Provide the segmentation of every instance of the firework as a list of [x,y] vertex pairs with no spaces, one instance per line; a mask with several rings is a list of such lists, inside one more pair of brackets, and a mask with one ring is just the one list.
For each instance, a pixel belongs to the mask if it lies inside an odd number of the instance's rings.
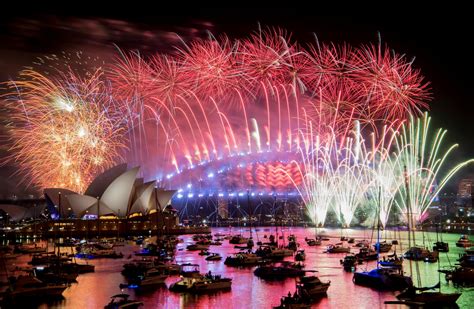
[[[105,78],[100,69],[93,76],[87,72],[72,73],[66,68],[55,68],[50,78],[23,71],[26,81],[11,83],[18,88],[16,100],[11,100],[9,106],[16,114],[12,126],[13,156],[29,174],[31,182],[43,186],[62,185],[80,190],[94,172],[112,164],[126,140],[129,146],[124,155],[128,162],[142,166],[147,176],[161,178],[161,185],[172,184],[173,177],[190,172],[198,166],[211,166],[213,162],[233,161],[233,157],[248,156],[255,159],[256,172],[245,171],[246,179],[256,179],[259,187],[288,187],[288,181],[282,178],[283,170],[300,180],[294,182],[305,197],[311,216],[317,224],[324,224],[327,209],[335,211],[342,224],[350,224],[354,211],[366,198],[375,199],[375,187],[382,187],[384,199],[380,217],[385,223],[391,206],[394,184],[389,184],[376,178],[389,178],[396,160],[386,154],[389,148],[367,149],[362,134],[367,131],[374,131],[374,139],[383,139],[387,134],[384,124],[396,126],[407,119],[409,114],[418,114],[428,106],[429,90],[419,71],[412,68],[412,62],[377,46],[353,47],[347,44],[317,44],[306,49],[291,39],[291,35],[280,29],[259,30],[247,38],[232,40],[226,37],[199,39],[176,46],[175,53],[144,56],[137,52],[121,52],[109,66]],[[104,143],[101,151],[87,148],[86,137],[94,136],[96,141],[91,144]],[[304,153],[302,166],[291,162],[291,154]],[[54,161],[58,167],[45,173],[46,166]],[[321,167],[312,165],[315,160],[330,172],[321,173]],[[96,158],[101,164],[89,164],[86,158]],[[45,135],[32,141],[33,132],[39,136],[39,130]],[[49,142],[52,152],[41,151]],[[49,153],[52,158],[44,158],[44,153]],[[373,171],[367,165],[378,166]],[[273,163],[266,166],[262,160]],[[352,127],[357,119],[358,128]]]
[[124,130],[120,127],[119,111],[114,115],[115,104],[108,95],[107,87],[103,80],[103,72],[99,69],[85,79],[79,77],[71,70],[56,78],[51,78],[32,70],[25,70],[20,73],[21,80],[8,83],[15,92],[8,95],[7,107],[11,114],[11,122],[7,127],[11,135],[13,157],[9,158],[20,164],[20,173],[25,176],[24,181],[28,185],[32,183],[41,187],[61,187],[82,192],[96,174],[113,165],[120,158],[119,153],[124,146],[123,140]]
[[474,162],[474,158],[460,163],[448,170],[446,165],[451,154],[457,148],[457,144],[452,145],[445,150],[446,146],[444,144],[447,130],[441,129],[432,132],[430,125],[430,118],[426,112],[423,117],[416,119],[412,116],[410,123],[403,126],[396,141],[396,174],[400,176],[403,180],[398,190],[398,196],[395,200],[395,203],[407,220],[422,222],[430,205],[449,180],[463,167]]

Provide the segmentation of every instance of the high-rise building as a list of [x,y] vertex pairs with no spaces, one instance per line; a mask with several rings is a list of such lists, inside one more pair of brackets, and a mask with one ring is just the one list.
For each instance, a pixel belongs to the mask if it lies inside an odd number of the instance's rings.
[[228,205],[228,201],[224,198],[219,198],[218,201],[218,215],[220,218],[221,219],[227,219],[229,214]]
[[472,195],[472,189],[474,181],[473,179],[462,179],[459,183],[458,188],[458,192],[457,194],[459,198],[470,198]]

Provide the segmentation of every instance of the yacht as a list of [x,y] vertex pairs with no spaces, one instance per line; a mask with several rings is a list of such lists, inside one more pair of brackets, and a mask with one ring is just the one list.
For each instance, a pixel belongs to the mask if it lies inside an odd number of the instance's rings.
[[228,266],[251,266],[259,264],[263,262],[263,258],[255,254],[251,253],[237,253],[236,255],[232,256],[228,256],[225,261],[224,264]]
[[466,235],[461,235],[460,239],[456,242],[456,246],[459,247],[465,247],[463,248],[469,247],[473,245],[473,243],[471,243],[468,236]]
[[297,285],[297,290],[299,295],[307,298],[314,299],[325,295],[330,285],[330,281],[322,283],[319,278],[315,276],[305,276],[307,277],[302,277]]
[[420,247],[412,247],[403,255],[405,259],[418,261],[419,260],[424,260],[430,256],[431,252],[427,249]]
[[445,252],[449,252],[449,244],[447,242],[437,241],[439,242],[435,242],[433,247],[433,251]]
[[129,284],[134,284],[140,287],[152,286],[154,285],[161,284],[165,282],[165,280],[168,276],[164,274],[157,269],[153,268],[148,270],[142,275],[140,275],[132,279],[129,279]]
[[135,309],[141,307],[139,306],[143,306],[143,302],[133,300],[129,300],[129,295],[127,294],[118,294],[113,296],[112,295],[110,303],[105,306],[104,309]]
[[65,284],[48,284],[41,281],[37,278],[33,276],[19,276],[12,281],[9,289],[6,290],[5,294],[5,298],[9,300],[14,302],[18,301],[22,301],[29,302],[34,301],[39,298],[61,298],[64,291],[68,286]]
[[235,235],[237,236],[233,236],[229,241],[230,244],[247,244],[249,240],[249,239],[244,237],[241,235]]
[[231,289],[232,279],[228,278],[223,278],[219,275],[206,274],[206,276],[204,276],[204,280],[198,280],[190,287],[189,292],[194,293],[202,293],[215,291],[220,290],[227,290]]
[[321,245],[321,239],[317,238],[318,239],[311,239],[305,238],[305,240],[309,247],[310,246],[314,246]]
[[290,277],[300,277],[305,275],[306,271],[302,269],[302,264],[297,264],[283,263],[278,266],[272,265],[274,266],[261,266],[257,268],[254,272],[255,275],[261,278],[266,279],[282,279]]
[[410,287],[405,290],[395,297],[400,300],[407,302],[422,304],[422,306],[433,307],[453,306],[461,295],[461,293],[454,293],[430,292],[426,290],[439,288],[438,284],[437,286],[430,288],[420,288]]
[[32,254],[35,253],[42,253],[46,252],[46,247],[39,246],[35,243],[34,245],[19,245],[15,246],[14,251],[16,253]]
[[183,292],[198,293],[209,292],[219,290],[226,290],[231,289],[232,279],[228,278],[223,278],[218,275],[212,275],[210,272],[204,276],[202,275],[191,277],[183,277],[177,282],[171,285],[169,289],[174,292]]
[[403,261],[403,257],[401,257],[399,258],[394,252],[394,254],[382,257],[384,258],[378,262],[380,266],[385,267],[396,268],[401,269],[402,267]]
[[411,277],[403,275],[400,270],[389,268],[377,268],[370,271],[358,272],[354,272],[353,282],[358,285],[368,286],[376,289],[383,290],[402,290],[413,285]]
[[346,271],[350,272],[356,269],[356,265],[358,262],[358,260],[355,255],[351,254],[352,255],[346,255],[343,260],[340,260],[340,264],[343,265],[343,269]]
[[211,261],[217,261],[222,259],[222,257],[217,253],[210,253],[210,255],[206,257],[206,259],[204,260]]
[[192,251],[198,251],[207,250],[209,249],[209,245],[197,244],[191,244],[186,247],[187,250]]
[[360,262],[364,261],[368,261],[377,260],[379,256],[379,255],[377,252],[366,247],[363,247],[362,249],[361,247],[359,253],[355,254],[355,256]]
[[385,242],[378,242],[373,245],[374,246],[374,250],[380,252],[380,253],[384,253],[389,252],[392,248],[392,244],[384,241]]
[[330,245],[327,247],[326,252],[329,253],[350,253],[350,247],[344,247],[341,243],[337,243],[339,244]]
[[266,245],[262,245],[257,249],[255,253],[260,256],[264,258],[275,259],[281,259],[288,256],[292,256],[294,252],[294,251],[289,249],[283,248],[279,248],[272,246]]
[[306,259],[306,255],[304,250],[298,250],[295,256],[295,261],[304,261]]

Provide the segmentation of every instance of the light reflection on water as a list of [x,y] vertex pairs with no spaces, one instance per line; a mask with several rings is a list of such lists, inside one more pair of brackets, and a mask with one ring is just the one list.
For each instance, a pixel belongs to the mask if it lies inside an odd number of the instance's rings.
[[[176,263],[198,263],[202,273],[210,271],[233,279],[232,290],[208,295],[197,295],[173,293],[168,291],[167,286],[178,280],[178,276],[171,276],[166,280],[166,284],[150,292],[137,294],[134,290],[122,290],[133,298],[142,300],[147,308],[269,308],[279,304],[281,296],[295,291],[295,279],[289,279],[282,281],[264,281],[253,275],[254,268],[238,268],[224,266],[225,257],[238,251],[226,241],[220,246],[211,246],[209,251],[220,253],[224,259],[220,261],[205,261],[205,257],[198,255],[199,251],[189,251],[183,250],[192,240],[192,235],[183,235],[184,243],[179,243],[176,258]],[[324,229],[320,231],[333,238],[328,242],[323,242],[323,246],[307,247],[304,237],[314,237],[314,229],[304,228],[286,228],[284,232],[285,238],[290,234],[295,234],[299,243],[306,252],[306,269],[314,269],[318,271],[317,275],[323,281],[332,281],[327,296],[314,304],[313,308],[405,308],[397,305],[386,306],[383,301],[395,299],[396,292],[380,292],[364,287],[353,285],[352,274],[343,271],[339,262],[345,254],[331,254],[323,253],[327,244],[339,242],[341,231],[337,229]],[[79,275],[77,284],[73,284],[64,292],[65,300],[48,305],[44,304],[40,308],[71,308],[76,309],[101,308],[110,301],[110,296],[121,292],[119,285],[125,281],[120,273],[122,266],[132,252],[140,248],[135,245],[115,248],[124,253],[125,258],[116,260],[100,259],[89,261],[96,266],[96,273]],[[442,234],[443,240],[449,242],[450,250],[448,254],[440,253],[441,266],[454,264],[463,249],[454,246],[460,234]],[[435,285],[438,281],[437,263],[417,262],[423,286]],[[397,246],[397,253],[405,252],[407,245],[406,232],[397,233],[396,238],[393,231],[386,231],[381,234],[384,240],[401,239],[401,245]],[[463,294],[458,301],[459,308],[469,308],[474,301],[474,288],[462,290]],[[360,239],[369,239],[377,235],[368,230],[345,229],[343,235]],[[265,241],[264,236],[276,233],[274,228],[257,228],[258,232],[253,234],[255,242],[259,240]],[[436,233],[425,233],[424,239],[426,246],[431,247],[436,238]],[[442,274],[441,279],[443,292],[456,291],[451,285],[447,285]],[[368,264],[359,265],[358,270],[370,270],[376,266],[375,261]],[[213,228],[212,233],[230,233],[227,228]],[[26,264],[29,258],[25,256],[14,262],[18,265]],[[417,244],[423,245],[423,235],[417,231]],[[249,229],[241,229],[245,237],[249,235]],[[404,261],[405,271],[409,272],[408,261]],[[232,233],[239,233],[235,227]],[[358,252],[358,248],[354,248],[352,252]],[[286,260],[293,260],[292,256]]]

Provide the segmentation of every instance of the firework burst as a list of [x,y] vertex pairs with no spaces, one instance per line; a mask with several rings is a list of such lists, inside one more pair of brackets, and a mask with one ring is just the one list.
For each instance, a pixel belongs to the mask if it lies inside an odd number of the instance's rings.
[[20,173],[24,175],[24,182],[28,185],[32,183],[41,187],[64,187],[81,193],[96,174],[115,164],[120,157],[119,152],[125,145],[123,139],[124,133],[116,104],[111,99],[101,70],[96,70],[87,78],[81,78],[71,70],[66,72],[57,78],[48,77],[34,70],[25,70],[20,73],[21,80],[9,82],[10,89],[15,91],[7,95],[7,107],[12,116],[11,121],[7,127],[12,139],[11,151],[14,155],[9,159],[20,164]]

